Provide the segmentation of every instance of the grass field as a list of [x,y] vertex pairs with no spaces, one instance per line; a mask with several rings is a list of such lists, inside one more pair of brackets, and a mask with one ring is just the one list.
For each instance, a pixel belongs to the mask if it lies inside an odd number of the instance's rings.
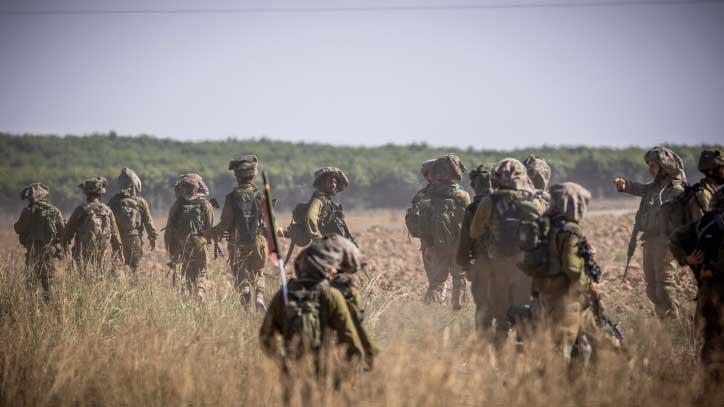
[[[689,405],[697,380],[695,351],[690,319],[694,289],[689,275],[682,269],[679,301],[690,313],[679,320],[659,324],[645,296],[638,251],[628,283],[620,283],[632,216],[603,212],[589,217],[583,225],[604,270],[603,298],[614,320],[620,320],[626,335],[626,354],[602,354],[597,364],[573,382],[569,381],[561,359],[549,352],[545,341],[530,342],[523,352],[507,346],[497,352],[474,335],[472,303],[456,313],[449,306],[421,304],[426,284],[417,243],[408,239],[400,212],[370,212],[349,216],[350,224],[368,258],[371,282],[360,276],[368,316],[366,323],[382,351],[373,371],[356,376],[335,393],[322,386],[315,388],[312,405],[364,405],[419,406],[477,405],[509,406],[640,405],[673,406]],[[279,405],[282,401],[278,367],[261,353],[257,338],[261,315],[244,310],[228,280],[224,258],[212,261],[209,272],[213,283],[207,303],[199,304],[180,295],[165,276],[166,253],[161,249],[146,255],[139,280],[130,280],[124,275],[85,280],[68,271],[68,262],[62,264],[50,303],[45,304],[37,292],[26,290],[22,251],[11,229],[0,231],[0,404],[12,405]],[[272,267],[267,268],[269,295],[278,283]]]

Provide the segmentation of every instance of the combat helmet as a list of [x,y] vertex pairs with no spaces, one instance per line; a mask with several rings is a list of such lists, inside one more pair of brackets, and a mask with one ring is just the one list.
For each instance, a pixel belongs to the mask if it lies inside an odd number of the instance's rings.
[[142,193],[142,184],[140,179],[137,175],[132,169],[123,167],[119,176],[118,181],[120,186],[120,190],[130,195],[136,195]]
[[81,188],[86,195],[95,194],[102,195],[106,193],[108,185],[107,179],[103,177],[98,177],[86,180],[79,184],[79,188]]
[[257,173],[258,163],[258,157],[253,154],[243,154],[236,158],[232,159],[229,163],[229,170],[233,171],[237,179],[238,178],[251,178],[255,177]]
[[461,159],[455,154],[450,154],[440,157],[433,162],[430,169],[431,176],[435,179],[450,179],[456,182],[460,182],[466,169]]
[[698,163],[698,169],[703,172],[708,171],[714,170],[720,167],[724,166],[724,158],[719,150],[703,150],[700,155]]
[[[175,184],[175,194],[177,198],[188,197],[186,198],[201,196],[206,196],[210,193],[208,187],[201,176],[194,173],[180,175]],[[187,194],[188,191],[193,191],[189,194]]]
[[313,186],[318,189],[321,187],[322,180],[329,175],[335,176],[337,180],[337,188],[335,192],[339,193],[343,191],[348,188],[350,184],[349,180],[342,170],[338,168],[334,167],[324,167],[317,170],[314,174],[314,179]]
[[655,147],[646,152],[643,159],[647,162],[655,162],[659,165],[660,171],[664,174],[674,177],[680,177],[685,180],[686,178],[684,170],[683,160],[674,152],[670,149],[665,147]]
[[40,183],[33,183],[22,189],[20,196],[21,200],[26,200],[31,203],[47,200],[49,193],[49,189],[47,185]]
[[476,193],[484,193],[492,189],[491,176],[490,166],[484,165],[480,165],[470,171],[468,175],[470,180],[470,184]]
[[544,191],[547,191],[551,176],[551,169],[548,163],[544,159],[532,154],[531,153],[523,162],[527,170],[527,173],[533,184],[536,189]]

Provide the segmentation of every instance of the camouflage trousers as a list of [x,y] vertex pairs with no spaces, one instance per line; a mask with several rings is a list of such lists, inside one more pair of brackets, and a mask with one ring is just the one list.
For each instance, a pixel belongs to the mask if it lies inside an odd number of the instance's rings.
[[267,262],[268,254],[268,247],[265,237],[260,235],[254,242],[248,244],[244,244],[229,242],[229,263],[232,276],[234,280],[235,287],[241,291],[242,295],[242,299],[246,302],[250,301],[252,291],[259,293],[263,293],[265,288],[265,280],[263,270]]
[[695,318],[695,327],[701,342],[699,356],[707,381],[712,385],[721,386],[724,382],[724,280],[714,281],[710,280],[702,280],[699,286]]
[[122,246],[123,246],[124,263],[129,266],[134,273],[138,270],[143,254],[143,239],[138,235],[121,235]]
[[40,242],[35,241],[26,253],[26,263],[28,287],[32,288],[38,281],[42,288],[45,297],[49,296],[50,284],[55,274],[56,268],[56,260],[60,249],[54,246],[49,246],[45,245]]
[[462,268],[456,264],[455,253],[449,249],[428,247],[422,249],[422,254],[423,262],[429,285],[426,293],[424,299],[426,303],[437,302],[444,302],[446,296],[448,275],[452,277],[452,305],[454,309],[459,309],[467,299],[466,284]]
[[500,258],[491,260],[487,266],[489,274],[487,284],[487,293],[485,302],[488,310],[485,319],[487,326],[494,318],[497,329],[507,329],[507,313],[509,308],[514,305],[523,305],[529,303],[531,290],[531,279],[518,269],[515,258]]
[[643,245],[643,265],[647,296],[654,305],[656,314],[661,318],[676,314],[678,310],[676,302],[676,294],[675,275],[678,269],[678,266],[669,248],[669,242],[666,238],[654,237],[646,240]]
[[572,351],[581,332],[583,320],[581,303],[574,296],[566,295],[547,294],[543,292],[538,294],[538,303],[540,307],[540,315],[543,322],[543,327],[550,336],[559,354],[563,356],[569,363],[572,356]]
[[471,265],[470,278],[471,293],[475,306],[475,314],[474,316],[476,329],[481,333],[492,324],[492,318],[490,313],[491,305],[489,302],[490,296],[489,290],[491,273],[487,259],[476,259],[475,264]]
[[205,299],[207,288],[207,243],[206,239],[200,236],[191,236],[186,241],[181,254],[177,258],[183,278],[184,290],[194,297],[201,301]]
[[76,243],[73,248],[73,258],[77,269],[81,274],[86,276],[97,275],[104,275],[113,270],[113,255],[110,251],[110,244],[88,245],[84,246],[80,243]]

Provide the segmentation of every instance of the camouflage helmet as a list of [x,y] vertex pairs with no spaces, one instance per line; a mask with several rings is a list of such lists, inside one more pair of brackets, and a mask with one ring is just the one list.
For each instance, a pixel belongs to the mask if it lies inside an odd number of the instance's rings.
[[471,170],[468,174],[472,188],[478,193],[482,193],[486,191],[490,191],[492,189],[491,176],[490,166],[486,165],[481,165]]
[[430,175],[435,179],[442,179],[453,180],[457,182],[461,181],[466,169],[461,159],[455,154],[448,154],[438,158],[431,164]]
[[683,161],[677,154],[670,149],[665,147],[655,147],[650,150],[644,155],[644,159],[647,163],[651,162],[655,162],[659,165],[660,173],[674,177],[680,177],[685,180],[685,175]]
[[497,188],[503,189],[522,190],[534,192],[534,187],[529,177],[528,176],[526,167],[518,160],[514,158],[507,158],[500,161],[496,166],[493,175],[493,181]]
[[142,184],[140,179],[137,175],[132,169],[123,167],[119,176],[118,181],[120,186],[120,190],[129,194],[132,195],[140,194],[142,190]]
[[258,161],[259,161],[257,156],[253,154],[243,154],[238,157],[234,159],[229,162],[229,170],[234,171],[236,177],[241,178],[254,177],[257,173]]
[[423,162],[420,169],[420,173],[424,176],[422,177],[427,177],[435,161],[435,159],[431,159]]
[[579,184],[571,182],[566,182],[554,185],[550,188],[551,204],[549,209],[549,213],[559,215],[569,221],[580,222],[587,211],[590,202],[592,197],[590,192]]
[[342,170],[338,168],[334,167],[323,167],[314,172],[314,177],[313,186],[317,189],[321,189],[323,179],[328,176],[332,176],[336,177],[337,181],[337,188],[335,192],[341,192],[348,188],[350,184],[349,180]]
[[21,200],[26,200],[31,203],[41,201],[46,201],[49,194],[49,189],[47,185],[40,183],[33,183],[22,189],[20,196]]
[[712,197],[711,203],[711,207],[712,211],[720,212],[724,211],[724,185],[720,185],[715,191]]
[[206,196],[210,193],[208,187],[201,176],[194,173],[180,175],[175,184],[175,194],[177,198],[183,197]]
[[79,186],[83,191],[86,195],[93,194],[97,194],[101,195],[105,194],[108,186],[108,182],[106,178],[102,177],[96,177],[98,178],[89,179],[82,182]]
[[301,261],[301,270],[299,270],[300,277],[304,278],[323,279],[327,279],[331,277],[331,272],[339,267],[343,259],[343,252],[342,247],[329,239],[323,238],[314,241],[299,254],[303,257]]
[[358,247],[348,239],[340,235],[332,235],[326,238],[330,243],[336,246],[341,250],[342,256],[341,260],[337,268],[339,273],[356,273],[362,266],[362,256]]
[[698,163],[698,169],[703,172],[706,171],[714,170],[720,167],[724,166],[724,158],[719,150],[705,150],[701,152]]
[[544,159],[532,154],[531,153],[523,162],[527,170],[528,175],[536,189],[544,191],[547,191],[551,176],[551,169],[548,163]]

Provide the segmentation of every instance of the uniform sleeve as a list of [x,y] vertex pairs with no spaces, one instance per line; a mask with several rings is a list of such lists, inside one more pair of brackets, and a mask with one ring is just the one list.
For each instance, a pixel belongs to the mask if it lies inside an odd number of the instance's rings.
[[80,226],[80,224],[83,218],[83,210],[81,206],[78,206],[73,212],[69,220],[66,225],[61,241],[64,246],[68,246],[73,239],[77,232]]
[[684,242],[691,241],[696,239],[696,223],[683,226],[678,228],[673,231],[670,237],[670,251],[674,257],[681,266],[686,266],[688,263],[687,258],[690,253],[687,252]]
[[23,246],[27,246],[30,243],[27,240],[28,231],[30,224],[32,211],[29,207],[25,207],[22,211],[18,220],[14,225],[14,230],[18,235],[19,241]]
[[58,240],[56,241],[60,241],[64,233],[66,227],[64,219],[62,214],[60,210],[56,208],[54,208],[55,214],[55,226],[57,233],[56,237],[54,238]]
[[473,240],[470,236],[470,229],[475,208],[467,207],[465,213],[461,226],[459,242],[456,257],[456,264],[462,267],[465,267],[470,265],[472,245]]
[[157,240],[158,236],[158,232],[154,224],[152,215],[150,209],[149,205],[145,199],[139,197],[140,210],[142,223],[145,229],[148,236],[149,240]]
[[168,251],[172,253],[173,243],[173,227],[175,220],[175,215],[177,211],[178,201],[176,201],[169,210],[165,229],[164,230],[164,239],[165,245]]
[[470,227],[470,238],[474,239],[478,239],[488,230],[491,225],[494,209],[492,199],[489,197],[485,197],[481,202],[472,219]]
[[687,211],[688,219],[694,220],[698,220],[702,218],[705,212],[709,209],[712,196],[708,190],[702,188],[702,189],[698,191],[691,197],[687,203]]
[[322,239],[323,235],[319,229],[319,218],[321,210],[323,205],[321,199],[315,198],[310,202],[307,214],[306,224],[305,226],[310,237],[314,240]]
[[259,340],[263,351],[267,356],[272,357],[280,356],[281,352],[277,347],[277,336],[282,335],[282,324],[284,313],[284,306],[281,292],[277,292],[272,299],[263,320],[259,333]]
[[219,224],[212,228],[210,232],[210,238],[216,239],[223,235],[223,233],[227,231],[232,229],[234,222],[234,211],[230,196],[227,196],[222,210],[221,218]]
[[571,281],[579,281],[586,276],[583,272],[584,266],[584,260],[578,254],[578,248],[579,238],[574,235],[565,233],[563,236],[559,244],[559,251],[561,258],[562,271],[568,276]]
[[329,322],[332,329],[336,332],[339,343],[346,346],[346,354],[349,359],[363,356],[364,350],[357,330],[343,295],[335,289],[330,289],[329,313]]
[[111,223],[111,246],[115,252],[120,253],[122,252],[122,244],[119,229],[116,222],[114,213],[109,210],[109,215]]
[[[203,228],[205,230],[209,230],[213,227],[215,214],[214,213],[214,209],[212,205],[207,200],[204,211],[202,214]],[[208,243],[210,244],[211,242],[210,238]]]
[[640,197],[644,197],[653,185],[653,183],[641,183],[633,181],[626,179],[625,186],[622,192],[628,193],[628,194]]

